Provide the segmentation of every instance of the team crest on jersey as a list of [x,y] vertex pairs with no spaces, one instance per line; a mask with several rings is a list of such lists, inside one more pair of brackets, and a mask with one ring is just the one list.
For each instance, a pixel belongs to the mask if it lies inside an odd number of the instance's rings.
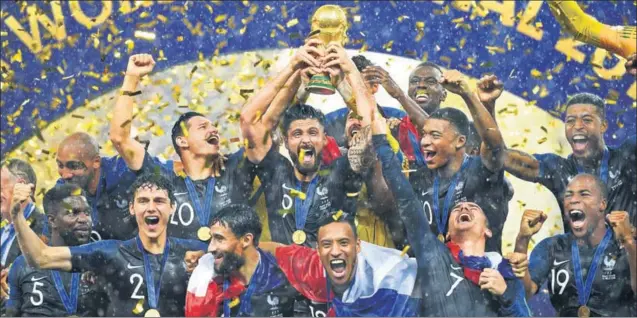
[[221,186],[215,185],[215,191],[218,193],[226,193],[227,191],[227,186],[223,185]]
[[128,207],[128,201],[126,199],[117,197],[119,198],[115,199],[115,202],[118,208],[122,209]]
[[616,275],[613,272],[614,268],[616,264],[616,257],[610,255],[606,255],[603,260],[602,265],[602,279],[605,280],[612,280],[616,279]]
[[324,187],[318,187],[316,191],[316,195],[317,194],[321,196],[324,196],[328,194],[328,190],[327,187],[323,186]]
[[279,304],[280,300],[278,296],[272,294],[268,294],[266,298],[268,305],[269,303],[270,309],[270,316],[272,317],[276,316],[280,316],[282,315]]

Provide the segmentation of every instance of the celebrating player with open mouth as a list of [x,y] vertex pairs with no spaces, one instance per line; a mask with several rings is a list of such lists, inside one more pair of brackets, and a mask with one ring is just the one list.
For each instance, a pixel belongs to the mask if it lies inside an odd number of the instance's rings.
[[[29,227],[23,215],[17,209],[11,210],[19,243],[28,264],[35,268],[77,272],[84,271],[92,271],[105,278],[109,283],[107,290],[111,304],[105,316],[142,316],[156,317],[160,315],[169,316],[183,316],[188,274],[183,260],[187,250],[205,250],[206,245],[199,240],[185,240],[168,237],[167,226],[170,216],[176,209],[172,185],[166,178],[158,174],[146,174],[139,177],[132,186],[132,196],[129,206],[130,213],[135,217],[140,233],[133,239],[126,241],[108,240],[73,247],[63,246],[46,246]],[[17,192],[22,193],[21,200],[25,201],[33,185],[17,184]]]

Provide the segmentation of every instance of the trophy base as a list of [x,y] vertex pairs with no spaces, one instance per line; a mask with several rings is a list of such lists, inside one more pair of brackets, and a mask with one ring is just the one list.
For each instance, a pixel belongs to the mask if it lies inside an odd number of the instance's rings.
[[313,94],[327,95],[331,95],[335,93],[336,89],[331,83],[330,77],[328,75],[318,74],[313,76],[312,76],[305,90]]

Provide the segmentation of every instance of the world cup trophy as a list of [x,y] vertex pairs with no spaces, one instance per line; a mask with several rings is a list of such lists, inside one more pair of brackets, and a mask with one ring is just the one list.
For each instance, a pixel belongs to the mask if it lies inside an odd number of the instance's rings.
[[[343,45],[347,42],[347,37],[346,33],[349,28],[345,11],[339,5],[324,5],[317,9],[311,19],[311,38],[318,38],[322,43],[323,48],[333,42]],[[316,94],[329,95],[334,94],[336,89],[332,84],[329,74],[317,74],[312,76],[306,88],[308,92]]]

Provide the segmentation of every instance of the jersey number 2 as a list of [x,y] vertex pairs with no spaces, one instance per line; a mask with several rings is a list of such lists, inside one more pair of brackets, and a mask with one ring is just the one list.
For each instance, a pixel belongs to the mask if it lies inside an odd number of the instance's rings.
[[139,294],[140,289],[143,282],[143,278],[140,274],[136,273],[130,276],[130,283],[134,285],[135,285],[135,287],[133,293],[132,293],[130,298],[133,299],[144,299],[144,296]]

